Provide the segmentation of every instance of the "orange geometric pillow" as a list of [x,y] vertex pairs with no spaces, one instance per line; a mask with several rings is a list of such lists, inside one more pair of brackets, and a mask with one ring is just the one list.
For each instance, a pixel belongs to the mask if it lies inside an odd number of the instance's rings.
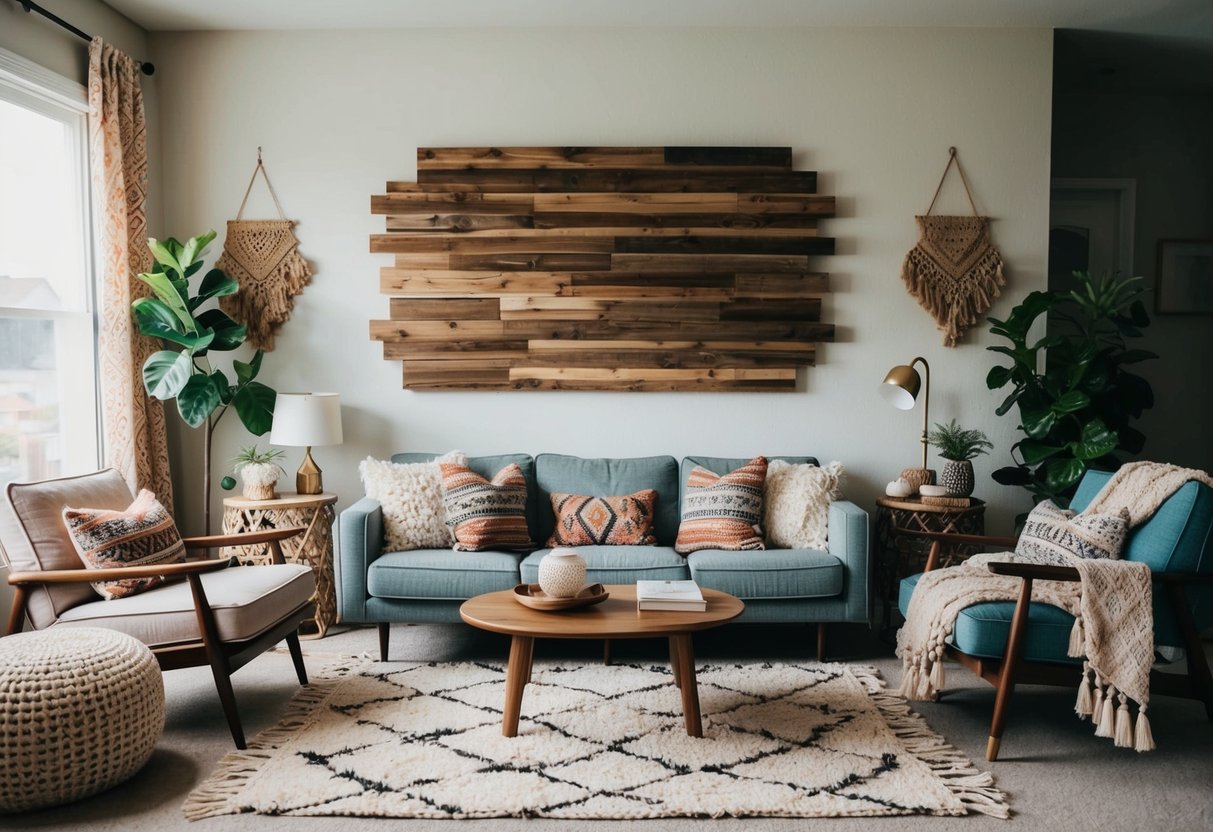
[[763,507],[763,493],[767,469],[767,458],[759,456],[727,475],[721,476],[699,466],[695,467],[688,477],[681,521],[675,545],[675,551],[685,554],[705,549],[724,550],[759,550],[765,548],[761,530]]
[[[185,548],[173,519],[151,491],[143,489],[128,508],[122,510],[63,507],[62,516],[72,541],[86,568],[95,569],[138,566],[185,562]],[[155,577],[93,582],[92,587],[107,600],[127,597],[160,585],[164,578]]]
[[458,551],[511,550],[526,550],[534,548],[527,526],[526,515],[527,481],[518,464],[510,464],[497,473],[491,482],[464,465],[440,463],[447,525],[452,528],[456,541],[453,548]]
[[550,494],[556,524],[553,533],[546,543],[547,547],[590,545],[656,545],[656,539],[652,532],[657,492],[651,488],[624,496],[597,497],[559,493]]

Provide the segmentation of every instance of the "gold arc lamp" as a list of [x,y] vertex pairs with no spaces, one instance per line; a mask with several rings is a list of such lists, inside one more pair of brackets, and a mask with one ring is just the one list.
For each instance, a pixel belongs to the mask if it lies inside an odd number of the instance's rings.
[[[923,425],[921,437],[922,449],[922,469],[927,471],[928,426],[930,375],[928,362],[923,357],[915,357],[909,364],[896,366],[889,370],[880,386],[881,395],[896,408],[902,410],[909,410],[913,408],[921,391],[923,398]],[[925,376],[920,376],[913,365],[921,362]]]
[[323,490],[322,471],[312,458],[311,451],[313,446],[342,444],[343,438],[339,393],[277,393],[270,438],[271,445],[306,448],[305,456],[296,475],[296,492],[302,495],[320,494]]

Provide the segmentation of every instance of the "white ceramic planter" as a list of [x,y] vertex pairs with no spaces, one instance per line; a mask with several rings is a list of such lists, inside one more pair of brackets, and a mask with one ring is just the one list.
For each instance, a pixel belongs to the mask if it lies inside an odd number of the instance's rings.
[[270,500],[276,497],[275,486],[283,470],[275,463],[249,463],[240,467],[240,476],[243,483],[243,496],[248,499],[255,500]]
[[538,574],[538,581],[541,589],[548,596],[559,598],[568,598],[573,596],[585,586],[586,572],[586,561],[573,549],[555,549],[541,559]]

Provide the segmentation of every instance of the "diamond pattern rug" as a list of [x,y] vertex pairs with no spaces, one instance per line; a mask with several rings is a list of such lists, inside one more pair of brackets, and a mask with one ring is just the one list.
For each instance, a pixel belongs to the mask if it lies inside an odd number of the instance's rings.
[[698,671],[704,738],[686,736],[679,695],[667,665],[537,664],[524,694],[518,737],[501,736],[505,668],[495,663],[380,663],[360,659],[330,670],[296,697],[282,722],[259,736],[248,751],[231,753],[188,798],[183,811],[191,819],[246,812],[295,816],[628,818],[754,816],[814,817],[981,813],[1007,818],[1007,802],[990,778],[934,732],[867,667],[809,663],[704,664]]

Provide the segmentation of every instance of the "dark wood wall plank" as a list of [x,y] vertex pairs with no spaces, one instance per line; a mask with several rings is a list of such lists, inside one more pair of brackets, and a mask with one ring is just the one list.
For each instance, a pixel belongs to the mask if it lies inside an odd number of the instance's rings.
[[389,320],[370,321],[370,337],[381,342],[385,359],[402,361],[403,386],[417,390],[795,391],[797,368],[815,365],[819,343],[834,340],[834,325],[822,319],[828,276],[811,270],[817,258],[834,253],[834,238],[821,233],[818,222],[835,214],[835,197],[816,194],[817,174],[793,169],[790,147],[527,147],[419,148],[417,182],[388,182],[386,193],[371,196],[371,212],[385,217],[385,233],[371,236],[370,251],[395,255],[393,265],[381,268],[379,291],[389,296]]

